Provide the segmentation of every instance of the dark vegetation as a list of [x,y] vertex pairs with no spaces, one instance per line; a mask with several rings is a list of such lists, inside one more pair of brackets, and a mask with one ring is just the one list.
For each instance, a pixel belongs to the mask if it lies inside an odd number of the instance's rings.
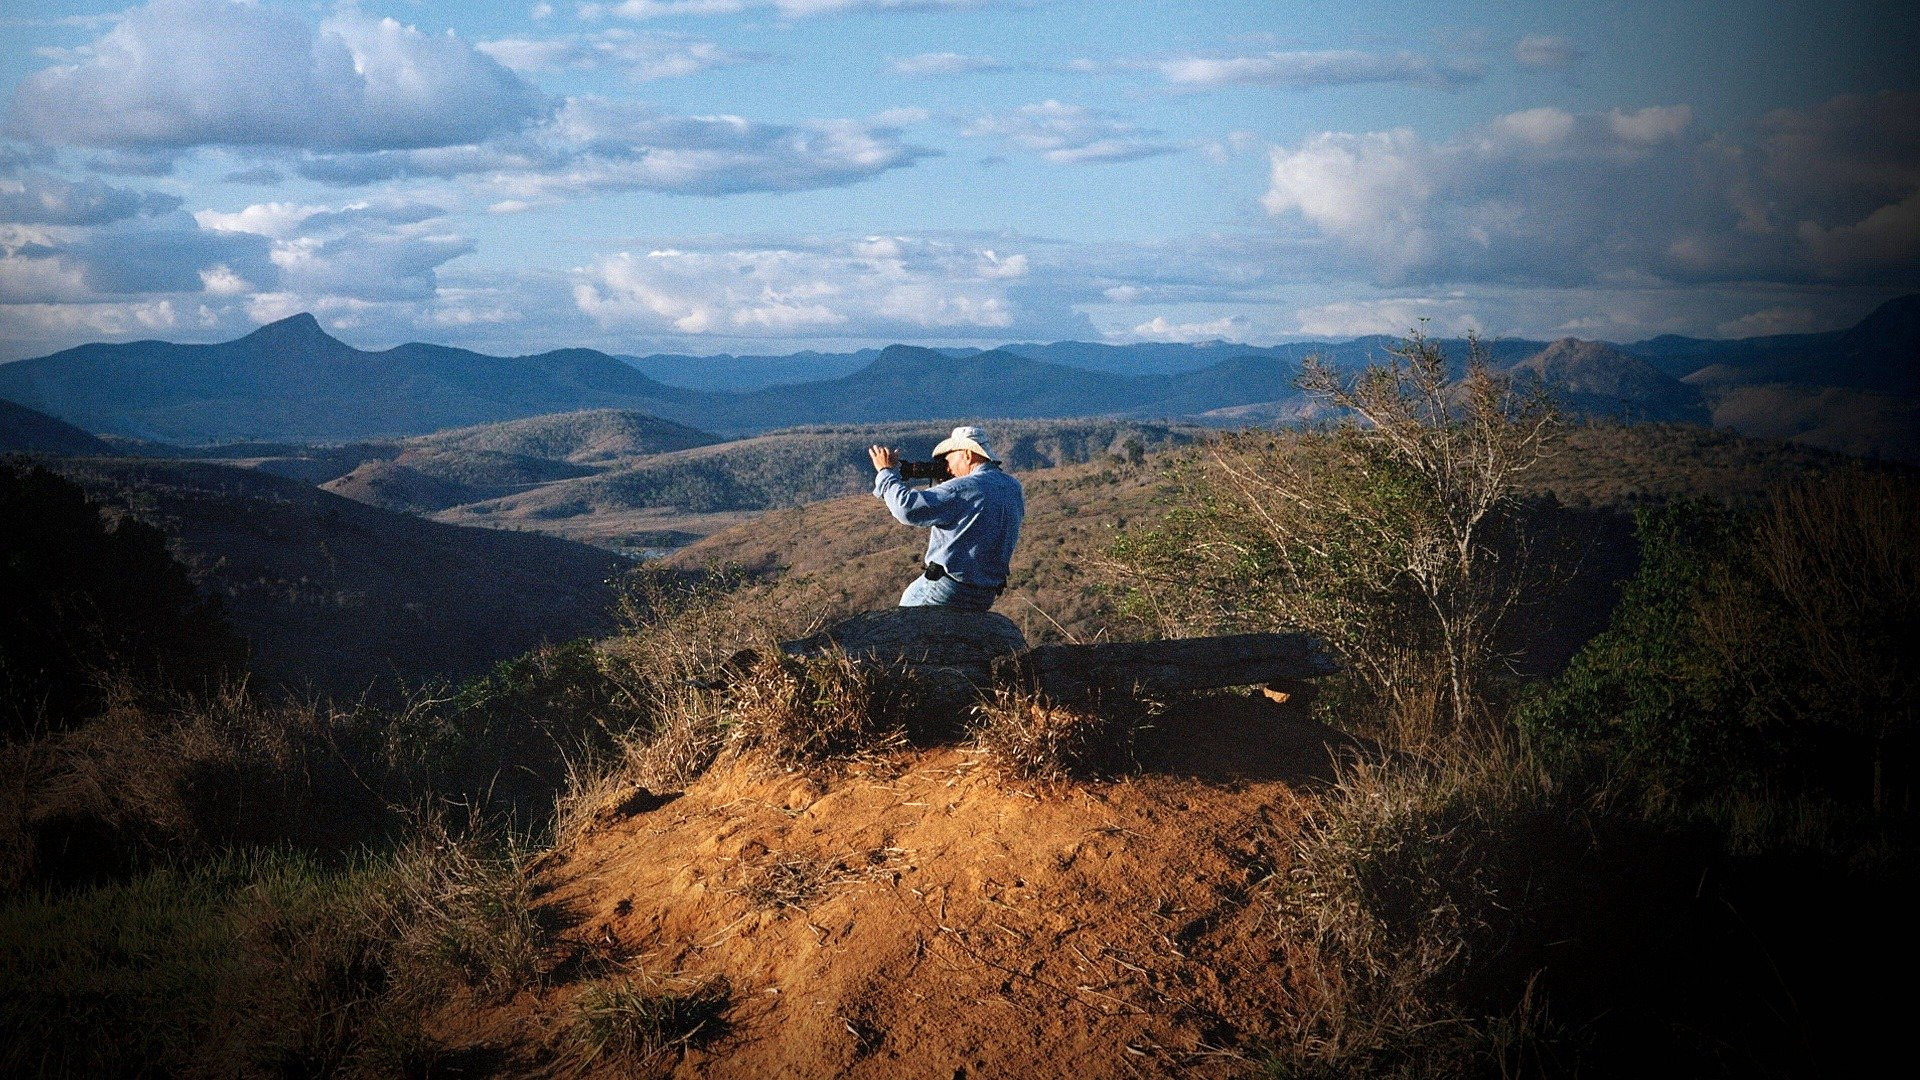
[[123,682],[151,693],[206,691],[242,674],[246,657],[245,644],[227,625],[217,599],[201,596],[183,567],[169,555],[163,533],[125,514],[106,519],[77,486],[23,459],[0,459],[0,594],[8,597],[0,617],[0,735],[15,736],[46,728],[65,728],[101,709],[107,686]]
[[[1818,1075],[1854,1072],[1883,1052],[1904,1018],[1856,961],[1910,949],[1915,624],[1920,486],[1908,472],[1686,428],[1562,428],[1548,404],[1416,337],[1387,364],[1357,372],[1310,369],[1307,386],[1350,418],[1289,433],[1241,433],[1162,453],[1088,436],[1099,458],[1031,483],[1037,513],[1016,578],[1041,623],[1121,634],[1300,625],[1323,635],[1348,663],[1314,708],[1358,747],[1328,783],[1301,786],[1304,822],[1261,836],[1238,903],[1262,911],[1291,976],[1280,1006],[1215,1028],[1212,1040],[1266,1075]],[[915,732],[901,715],[914,687],[832,655],[797,661],[766,650],[857,599],[848,579],[793,562],[791,535],[805,530],[843,574],[896,590],[917,552],[831,524],[852,502],[771,513],[758,559],[737,573],[647,564],[624,579],[611,638],[538,648],[465,682],[424,682],[395,700],[306,697],[221,680],[222,666],[142,652],[187,630],[77,627],[89,697],[25,710],[0,751],[0,1066],[11,1075],[450,1075],[669,1070],[682,1054],[725,1038],[735,990],[569,944],[534,869],[602,822],[662,804],[726,756],[809,775],[878,768]],[[1114,701],[1077,709],[1018,695],[983,704],[966,739],[1008,782],[1046,797],[1128,773],[1128,738],[1153,703]],[[36,589],[55,597],[117,590],[130,548],[165,618],[214,619],[152,529],[125,534],[43,472],[9,473],[42,518],[72,521],[71,563],[6,533]],[[445,1026],[461,1009],[571,983],[551,1038],[489,1057],[456,1047]],[[1559,603],[1611,620],[1570,635],[1564,672],[1527,678],[1511,662]],[[803,905],[810,883],[857,867],[763,867],[765,903]],[[28,626],[58,626],[82,606],[55,604]],[[9,627],[8,672],[36,647]]]

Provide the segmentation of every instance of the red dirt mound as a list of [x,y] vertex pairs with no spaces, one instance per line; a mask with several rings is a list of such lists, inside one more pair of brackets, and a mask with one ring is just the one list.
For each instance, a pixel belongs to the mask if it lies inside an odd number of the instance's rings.
[[[1223,696],[1163,716],[1139,740],[1140,773],[1115,781],[1041,789],[1004,780],[967,748],[934,748],[830,779],[774,771],[750,758],[725,761],[676,797],[637,796],[541,873],[549,902],[571,922],[570,945],[648,972],[725,977],[733,990],[725,1037],[685,1052],[673,1075],[721,1077],[1083,1077],[1244,1073],[1249,1064],[1225,1044],[1262,1028],[1261,1018],[1289,985],[1261,882],[1285,868],[1300,809],[1296,785],[1327,775],[1338,734],[1264,699]],[[517,1029],[553,1041],[579,983],[461,1020],[470,1040]],[[622,1065],[601,1061],[589,1073],[620,1076]]]

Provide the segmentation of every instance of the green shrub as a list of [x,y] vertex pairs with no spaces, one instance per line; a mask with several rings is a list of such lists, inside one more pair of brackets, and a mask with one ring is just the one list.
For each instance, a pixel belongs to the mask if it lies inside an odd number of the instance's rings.
[[1737,509],[1706,502],[1677,503],[1638,512],[1642,561],[1605,630],[1579,652],[1565,673],[1519,709],[1518,722],[1542,749],[1563,759],[1593,761],[1652,795],[1691,801],[1729,788],[1791,794],[1811,793],[1883,809],[1890,803],[1889,779],[1910,791],[1920,674],[1911,645],[1920,629],[1920,484],[1887,474],[1856,470],[1776,490],[1761,505]]
[[[1712,502],[1682,501],[1635,511],[1642,563],[1625,587],[1608,626],[1574,657],[1564,674],[1518,710],[1517,722],[1541,748],[1553,755],[1594,754],[1622,770],[1673,785],[1718,786],[1737,776],[1757,780],[1763,759],[1758,743],[1767,718],[1752,695],[1742,692],[1741,673],[1730,670],[1705,644],[1701,624],[1702,606],[1734,563],[1738,541],[1751,527],[1740,513]],[[1766,625],[1754,625],[1753,635],[1767,634]]]
[[1177,478],[1179,501],[1159,523],[1124,534],[1110,552],[1131,593],[1126,609],[1168,635],[1227,626],[1300,628],[1321,636],[1346,664],[1351,682],[1390,707],[1386,732],[1414,744],[1478,724],[1486,718],[1487,687],[1502,663],[1495,636],[1524,586],[1526,507],[1519,495],[1519,479],[1542,459],[1558,425],[1551,403],[1490,370],[1476,341],[1460,376],[1435,342],[1417,333],[1393,351],[1393,358],[1347,378],[1308,358],[1300,384],[1341,417],[1323,430],[1285,433],[1251,431],[1219,437],[1197,450]]

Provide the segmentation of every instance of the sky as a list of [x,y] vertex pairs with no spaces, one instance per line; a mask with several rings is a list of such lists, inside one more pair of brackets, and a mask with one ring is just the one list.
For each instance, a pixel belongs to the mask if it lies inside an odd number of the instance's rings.
[[348,343],[376,349],[415,339],[513,355],[572,345],[625,353],[739,354],[1023,340],[1273,342],[1408,331],[1635,341],[1667,332],[1720,338],[1840,329],[1920,278],[1920,24],[1895,5],[1795,0],[1589,4],[1447,2],[1339,4],[1029,0],[629,0],[593,2],[158,0],[138,6],[7,0],[0,26],[0,361],[99,340],[220,341],[304,310]]

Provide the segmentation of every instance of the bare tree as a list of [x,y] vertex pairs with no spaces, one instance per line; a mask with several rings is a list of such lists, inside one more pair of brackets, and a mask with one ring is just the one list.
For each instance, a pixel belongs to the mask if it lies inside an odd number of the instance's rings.
[[1348,378],[1310,357],[1300,386],[1335,411],[1336,421],[1315,431],[1233,433],[1209,442],[1189,466],[1175,507],[1153,528],[1127,535],[1114,549],[1116,565],[1133,585],[1134,610],[1186,630],[1202,622],[1293,625],[1318,633],[1337,649],[1357,676],[1406,718],[1440,712],[1458,731],[1479,709],[1482,678],[1494,661],[1494,635],[1521,588],[1525,543],[1516,494],[1518,479],[1545,456],[1558,423],[1550,399],[1522,391],[1489,368],[1481,343],[1472,339],[1463,374],[1454,376],[1439,344],[1416,331],[1384,361]]

